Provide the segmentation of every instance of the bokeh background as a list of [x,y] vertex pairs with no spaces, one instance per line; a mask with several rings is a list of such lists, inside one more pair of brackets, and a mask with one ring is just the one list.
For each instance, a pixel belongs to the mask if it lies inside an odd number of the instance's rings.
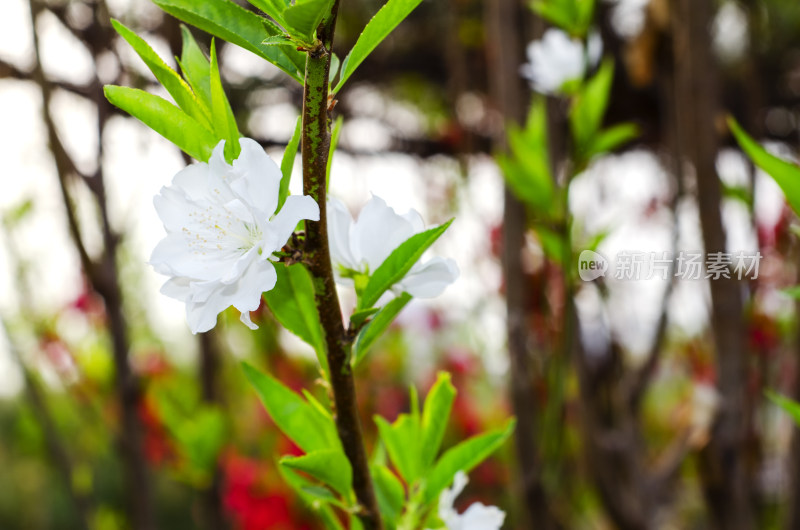
[[[457,260],[462,276],[439,299],[411,303],[356,375],[369,446],[375,442],[372,413],[391,419],[408,408],[408,385],[427,391],[438,370],[450,370],[459,393],[445,445],[482,431],[515,413],[533,434],[527,446],[511,443],[473,473],[462,506],[478,499],[508,511],[506,528],[800,528],[796,426],[764,397],[765,389],[800,398],[798,307],[783,289],[798,283],[796,221],[774,181],[751,166],[724,129],[725,112],[733,113],[748,131],[781,156],[795,159],[800,115],[800,5],[794,0],[723,0],[710,3],[702,38],[681,48],[681,30],[690,25],[679,3],[666,0],[598,0],[596,26],[617,69],[607,122],[633,121],[642,134],[622,150],[595,160],[569,184],[575,249],[598,240],[600,252],[704,250],[702,213],[720,211],[727,251],[762,252],[758,277],[734,285],[740,300],[732,317],[719,317],[708,281],[614,280],[564,289],[564,272],[523,216],[509,214],[502,175],[494,160],[510,118],[521,122],[533,93],[519,74],[527,44],[546,26],[525,4],[503,0],[427,0],[360,66],[333,111],[345,120],[332,168],[331,191],[356,211],[374,192],[401,213],[415,207],[430,224],[457,219],[433,250]],[[138,31],[173,68],[180,51],[180,24],[146,0],[7,0],[0,5],[0,218],[0,529],[133,529],[140,498],[154,498],[159,528],[299,529],[320,527],[277,473],[277,456],[299,451],[272,426],[238,367],[243,358],[268,369],[294,389],[315,387],[314,353],[278,326],[266,309],[253,316],[260,329],[252,333],[226,312],[212,333],[193,337],[185,326],[183,305],[157,293],[163,280],[146,263],[163,232],[151,199],[188,162],[171,143],[102,100],[102,84],[136,86],[169,97],[108,23],[111,16]],[[224,43],[219,54],[223,79],[241,130],[279,161],[300,112],[302,88],[250,52]],[[708,116],[719,139],[711,172],[698,171],[675,137],[692,92],[680,91],[681,65],[699,53],[712,57],[715,107]],[[750,519],[721,523],[713,482],[726,474],[708,465],[720,409],[736,409],[737,442],[722,461],[738,470]],[[342,1],[334,49],[342,58],[380,3],[370,0]],[[508,318],[525,328],[524,409],[513,405]],[[735,354],[715,348],[726,328],[738,338],[737,400],[731,401],[720,367]],[[550,97],[551,138],[564,136],[565,101]],[[516,117],[498,99],[497,85],[512,85],[522,99]],[[135,494],[124,470],[134,464],[145,470],[148,491]],[[634,412],[618,402],[631,385],[643,385]],[[522,236],[519,248],[508,248],[509,223]],[[702,178],[715,181],[719,197],[703,195]],[[522,265],[511,277],[502,263],[511,256]],[[515,308],[506,303],[509,292],[523,294]],[[496,51],[502,35],[517,46]],[[211,37],[197,30],[195,37],[207,48]],[[353,306],[353,294],[343,291],[344,306]],[[292,188],[301,189],[298,165]]]

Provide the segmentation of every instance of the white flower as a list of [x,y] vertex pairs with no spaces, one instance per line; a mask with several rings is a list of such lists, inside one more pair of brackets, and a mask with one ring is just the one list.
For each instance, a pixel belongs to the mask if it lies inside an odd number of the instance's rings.
[[611,14],[611,24],[616,33],[620,36],[629,40],[639,35],[644,28],[646,20],[646,13],[650,0],[607,0],[608,3],[615,4]]
[[257,142],[242,137],[240,156],[229,165],[223,155],[224,140],[217,145],[208,162],[190,165],[176,174],[170,186],[162,188],[160,194],[154,198],[155,208],[168,234],[154,249],[150,262],[157,272],[171,277],[161,288],[161,293],[186,303],[187,321],[193,333],[207,331],[215,326],[218,313],[232,305],[241,312],[241,320],[253,330],[257,327],[250,320],[249,312],[258,308],[262,293],[273,288],[276,282],[273,252],[281,249],[301,219],[319,220],[319,207],[309,196],[289,196],[280,211],[275,215],[281,172]]
[[[355,222],[344,204],[333,197],[328,202],[328,232],[331,256],[334,266],[337,282],[344,285],[353,285],[353,278],[358,275],[369,275],[377,269],[395,248],[415,234],[426,229],[419,213],[413,209],[403,215],[399,215],[380,198],[374,195],[364,207]],[[435,257],[424,263],[417,262],[403,279],[391,288],[396,293],[407,292],[415,297],[428,298],[437,296],[458,277],[459,272],[454,260]]]
[[584,76],[588,65],[593,66],[597,64],[602,53],[602,41],[598,33],[591,33],[585,46],[579,39],[573,39],[562,30],[551,28],[546,31],[541,40],[530,42],[527,48],[528,63],[522,65],[520,72],[522,76],[531,81],[532,88],[539,93],[550,94],[560,91],[566,83],[581,80]]
[[462,470],[455,475],[452,488],[444,490],[440,496],[438,513],[439,517],[444,524],[447,530],[498,530],[502,527],[505,517],[505,512],[494,506],[487,506],[479,502],[471,504],[464,513],[459,514],[453,506],[455,499],[462,492],[468,481],[467,476]]

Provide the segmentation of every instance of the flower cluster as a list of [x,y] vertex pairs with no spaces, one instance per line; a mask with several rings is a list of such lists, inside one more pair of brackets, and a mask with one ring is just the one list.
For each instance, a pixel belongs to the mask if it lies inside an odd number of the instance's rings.
[[[224,140],[217,145],[208,163],[194,163],[176,174],[170,186],[164,187],[153,202],[168,234],[154,249],[150,262],[156,271],[171,277],[161,288],[162,293],[185,303],[188,324],[193,333],[208,331],[215,326],[218,313],[231,306],[241,311],[241,321],[253,330],[257,327],[250,319],[250,313],[259,307],[262,293],[273,288],[278,280],[273,264],[278,258],[273,254],[283,247],[301,220],[319,221],[319,207],[310,196],[289,196],[280,210],[276,213],[281,175],[279,169],[256,141],[242,137],[240,156],[229,165],[224,158]],[[358,219],[354,220],[344,205],[334,198],[329,201],[329,240],[337,281],[348,286],[367,278],[402,242],[425,229],[421,215],[414,210],[399,216],[381,198],[373,197],[364,207]],[[406,292],[416,297],[428,298],[437,296],[458,277],[459,272],[454,260],[435,257],[424,263],[416,263],[404,278],[391,287],[395,294]]]
[[[424,223],[419,213],[413,209],[402,215],[398,214],[379,197],[374,196],[365,204],[356,221],[342,202],[333,198],[328,201],[328,233],[331,256],[338,284],[351,286],[366,278],[379,267],[398,245],[425,229]],[[431,298],[440,295],[446,287],[457,279],[459,271],[454,259],[435,257],[424,263],[416,262],[403,279],[391,287],[395,294],[406,292],[417,298]]]
[[229,165],[224,158],[224,140],[218,144],[208,162],[190,165],[175,175],[171,186],[164,187],[154,201],[156,210],[168,234],[154,249],[150,262],[157,272],[172,277],[162,286],[161,293],[185,302],[188,325],[193,333],[208,331],[215,325],[218,313],[233,305],[241,312],[241,320],[253,330],[256,326],[251,322],[249,312],[258,309],[263,292],[273,288],[277,278],[272,262],[276,259],[272,254],[282,248],[301,220],[319,220],[319,207],[309,196],[290,196],[276,214],[281,171],[258,144],[251,139],[241,138],[241,155]]

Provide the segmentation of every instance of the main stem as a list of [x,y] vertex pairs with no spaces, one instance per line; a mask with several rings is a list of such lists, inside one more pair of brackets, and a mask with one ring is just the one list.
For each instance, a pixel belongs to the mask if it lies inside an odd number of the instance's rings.
[[361,509],[358,515],[365,530],[378,530],[383,528],[372,482],[358,414],[354,381],[349,361],[349,345],[343,322],[331,264],[327,233],[326,204],[326,170],[330,144],[330,133],[328,113],[328,80],[330,68],[330,52],[338,8],[336,0],[329,18],[318,28],[318,35],[324,47],[318,50],[308,51],[305,74],[301,148],[303,167],[303,193],[314,198],[320,208],[320,222],[306,221],[306,234],[305,255],[308,267],[314,278],[317,306],[326,337],[327,355],[335,404],[335,418],[338,434],[353,471],[353,487]]

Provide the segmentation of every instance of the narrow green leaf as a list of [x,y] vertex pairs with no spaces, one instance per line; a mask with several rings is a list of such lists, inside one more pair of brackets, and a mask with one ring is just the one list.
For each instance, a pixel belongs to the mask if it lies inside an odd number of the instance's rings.
[[557,27],[568,30],[573,26],[573,21],[568,10],[564,9],[564,4],[560,2],[548,2],[540,0],[531,4],[532,10],[546,20],[547,20]]
[[240,135],[232,109],[223,89],[216,53],[214,39],[212,39],[211,46],[210,75],[210,83],[212,107],[212,119],[216,135],[225,139],[224,153],[227,160],[230,163],[239,156],[241,149],[239,142]]
[[302,116],[299,116],[292,136],[288,143],[282,159],[280,168],[282,175],[279,188],[278,205],[276,211],[280,211],[285,201],[289,194],[289,190],[292,173],[296,156],[300,142],[302,129]]
[[363,324],[380,310],[380,308],[370,308],[368,309],[362,310],[355,312],[351,315],[349,320],[351,325],[357,328],[361,327]]
[[331,53],[331,60],[329,74],[329,85],[333,85],[335,79],[339,71],[340,61],[339,57],[335,53]]
[[374,418],[379,430],[380,437],[386,449],[393,464],[407,484],[411,484],[420,475],[420,450],[419,425],[410,414],[400,414],[393,424],[378,415]]
[[269,46],[297,46],[291,39],[286,36],[282,35],[275,35],[266,38],[262,43]]
[[614,75],[614,64],[610,59],[603,62],[600,68],[593,78],[587,81],[575,98],[569,115],[569,119],[578,154],[583,161],[587,160],[591,147],[600,128],[607,109]]
[[284,386],[278,381],[269,375],[261,372],[246,362],[241,364],[246,376],[256,390],[266,410],[279,429],[303,450],[307,453],[341,447],[335,425],[331,418],[323,414],[295,393]]
[[771,154],[746,133],[733,118],[728,118],[728,124],[742,149],[755,164],[774,179],[784,193],[789,204],[796,214],[800,216],[800,167]]
[[324,333],[316,306],[314,284],[311,276],[305,267],[299,262],[288,267],[277,263],[275,267],[278,277],[275,287],[271,290],[264,293],[264,297],[270,309],[275,317],[284,327],[314,348],[320,363],[326,374],[328,371]]
[[[358,334],[353,344],[353,366],[356,366],[366,355],[377,340],[386,330],[391,324],[399,313],[413,297],[407,293],[403,293],[402,295],[392,300],[379,310],[372,319]],[[371,309],[362,311],[364,312],[371,311]]]
[[299,38],[310,44],[314,43],[316,30],[325,15],[330,14],[331,4],[331,0],[295,0],[294,4],[287,5],[282,12],[281,16],[284,26],[294,37]]
[[184,76],[188,82],[197,98],[199,99],[210,114],[212,105],[211,100],[210,69],[210,62],[198,45],[191,32],[185,25],[181,24],[182,40],[182,54],[179,63]]
[[613,151],[639,136],[639,129],[634,123],[622,123],[611,127],[598,133],[591,146],[588,151],[589,158],[609,152]]
[[339,115],[337,118],[332,128],[329,150],[329,154],[326,169],[326,186],[330,186],[330,176],[333,157],[338,144],[339,137],[343,122],[343,116]]
[[109,102],[133,116],[177,146],[190,156],[205,163],[209,158],[217,142],[216,136],[205,128],[196,120],[174,105],[160,97],[138,89],[108,85],[104,87],[105,95]]
[[297,470],[304,471],[332,488],[345,498],[349,497],[352,484],[352,469],[347,458],[341,449],[317,450],[298,457],[285,456],[280,460],[280,464]]
[[429,391],[425,401],[422,417],[422,464],[425,469],[433,463],[441,445],[444,436],[454,400],[456,395],[456,390],[451,381],[450,374],[441,371],[437,376],[437,380]]
[[393,523],[398,520],[402,512],[405,501],[405,493],[403,485],[400,481],[386,466],[380,465],[373,465],[371,469],[375,490],[380,512],[385,520]]
[[515,422],[512,418],[504,428],[491,431],[471,438],[446,451],[433,468],[427,478],[423,498],[424,503],[432,503],[445,488],[451,484],[458,471],[468,472],[484,460],[503,444],[513,431]]
[[800,403],[797,402],[791,399],[776,393],[770,390],[766,390],[765,393],[769,400],[778,406],[790,415],[797,425],[800,425]]
[[112,19],[111,23],[115,29],[132,47],[157,79],[172,97],[180,108],[203,125],[207,129],[211,130],[209,115],[210,110],[202,106],[190,88],[182,78],[164,62],[146,42],[132,31],[117,20]]
[[278,466],[278,470],[283,478],[298,495],[305,504],[318,515],[323,522],[326,530],[344,530],[344,528],[333,511],[331,504],[339,505],[338,501],[328,489],[317,487],[310,481],[287,466]]
[[332,93],[337,93],[356,69],[373,50],[420,4],[422,0],[388,0],[385,4],[367,24],[343,63],[340,79]]
[[281,14],[287,6],[291,5],[289,1],[281,0],[248,0],[248,2],[262,11],[271,17],[280,24],[283,24],[281,17]]
[[568,247],[565,243],[563,236],[545,225],[538,225],[534,227],[534,231],[546,257],[563,267],[564,263],[565,252]]
[[218,37],[250,51],[272,63],[302,84],[304,76],[305,62],[305,55],[291,47],[263,45],[263,40],[277,33],[270,33],[263,23],[264,18],[243,8],[229,0],[207,0],[200,2],[193,0],[153,0],[156,5],[176,18]]
[[449,227],[453,221],[452,219],[446,223],[416,234],[397,247],[375,271],[370,277],[366,287],[359,298],[357,309],[360,310],[372,307],[384,293],[393,285],[402,279],[423,254]]

